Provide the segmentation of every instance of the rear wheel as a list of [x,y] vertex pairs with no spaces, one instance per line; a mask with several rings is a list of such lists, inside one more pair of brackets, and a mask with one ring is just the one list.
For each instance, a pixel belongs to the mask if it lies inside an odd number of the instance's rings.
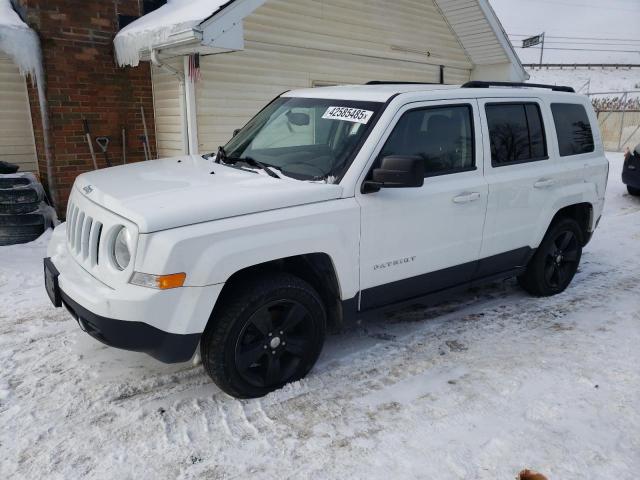
[[325,308],[317,292],[303,280],[287,273],[274,273],[238,285],[229,292],[215,310],[201,341],[201,351],[204,367],[213,380],[223,391],[235,397],[248,398],[260,397],[289,383],[303,378],[311,369],[319,356],[324,340],[326,324]]
[[629,194],[633,196],[640,196],[640,190],[639,188],[635,188],[627,185],[627,189]]
[[566,289],[571,282],[577,270],[581,258],[583,241],[583,234],[579,225],[574,219],[565,218],[553,223],[535,254],[531,260],[524,274],[518,277],[519,284],[528,292],[537,296],[550,296],[560,293]]

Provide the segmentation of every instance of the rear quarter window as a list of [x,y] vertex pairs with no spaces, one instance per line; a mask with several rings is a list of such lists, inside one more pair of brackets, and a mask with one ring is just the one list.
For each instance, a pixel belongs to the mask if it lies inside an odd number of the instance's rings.
[[555,125],[560,155],[562,157],[594,152],[594,142],[592,128],[586,110],[583,105],[579,104],[552,103],[551,108]]

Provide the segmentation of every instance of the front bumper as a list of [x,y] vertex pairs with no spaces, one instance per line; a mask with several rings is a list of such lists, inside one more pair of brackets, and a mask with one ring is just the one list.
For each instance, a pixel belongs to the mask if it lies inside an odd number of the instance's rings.
[[223,285],[185,287],[162,291],[126,284],[114,289],[101,282],[80,266],[68,252],[66,244],[66,229],[64,224],[54,230],[48,252],[51,258],[45,259],[45,284],[55,306],[64,305],[85,332],[105,344],[118,348],[146,353],[165,363],[175,363],[187,361],[192,357]]
[[71,314],[78,322],[82,330],[106,345],[126,350],[146,353],[158,360],[165,363],[176,363],[185,362],[191,359],[200,339],[201,334],[172,334],[158,329],[142,322],[117,320],[103,317],[94,314],[73,300],[61,290],[60,294],[62,303]]

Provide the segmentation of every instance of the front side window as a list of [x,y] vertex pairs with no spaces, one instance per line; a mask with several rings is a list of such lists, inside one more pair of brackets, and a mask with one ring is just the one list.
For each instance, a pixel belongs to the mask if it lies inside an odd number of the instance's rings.
[[375,102],[363,102],[306,98],[292,98],[280,97],[256,116],[225,146],[226,154],[229,159],[241,160],[248,157],[280,170],[287,176],[303,180],[311,180],[340,179],[349,167],[357,147],[372,126],[376,115],[381,109],[383,104]]
[[425,166],[425,176],[433,176],[475,169],[474,142],[472,112],[471,105],[456,105],[456,106],[432,107],[408,111],[402,116],[384,146],[378,158],[378,164],[384,157],[393,155],[408,156],[419,156],[423,158]]
[[500,104],[486,104],[486,112],[489,130],[492,162],[494,167],[544,159],[547,159],[547,149],[542,117],[538,103],[500,103]]
[[561,157],[593,152],[594,150],[594,141],[591,126],[584,106],[579,104],[564,104],[556,103],[551,105],[557,135],[560,154]]

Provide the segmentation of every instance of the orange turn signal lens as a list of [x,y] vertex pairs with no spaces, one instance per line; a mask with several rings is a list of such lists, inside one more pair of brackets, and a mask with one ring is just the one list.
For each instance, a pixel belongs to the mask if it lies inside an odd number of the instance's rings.
[[176,273],[178,274],[165,275],[157,277],[157,287],[162,290],[177,288],[182,287],[186,279],[186,273]]
[[130,282],[132,284],[149,288],[164,290],[178,288],[183,286],[186,279],[186,273],[181,273],[166,275],[156,275],[134,272]]

